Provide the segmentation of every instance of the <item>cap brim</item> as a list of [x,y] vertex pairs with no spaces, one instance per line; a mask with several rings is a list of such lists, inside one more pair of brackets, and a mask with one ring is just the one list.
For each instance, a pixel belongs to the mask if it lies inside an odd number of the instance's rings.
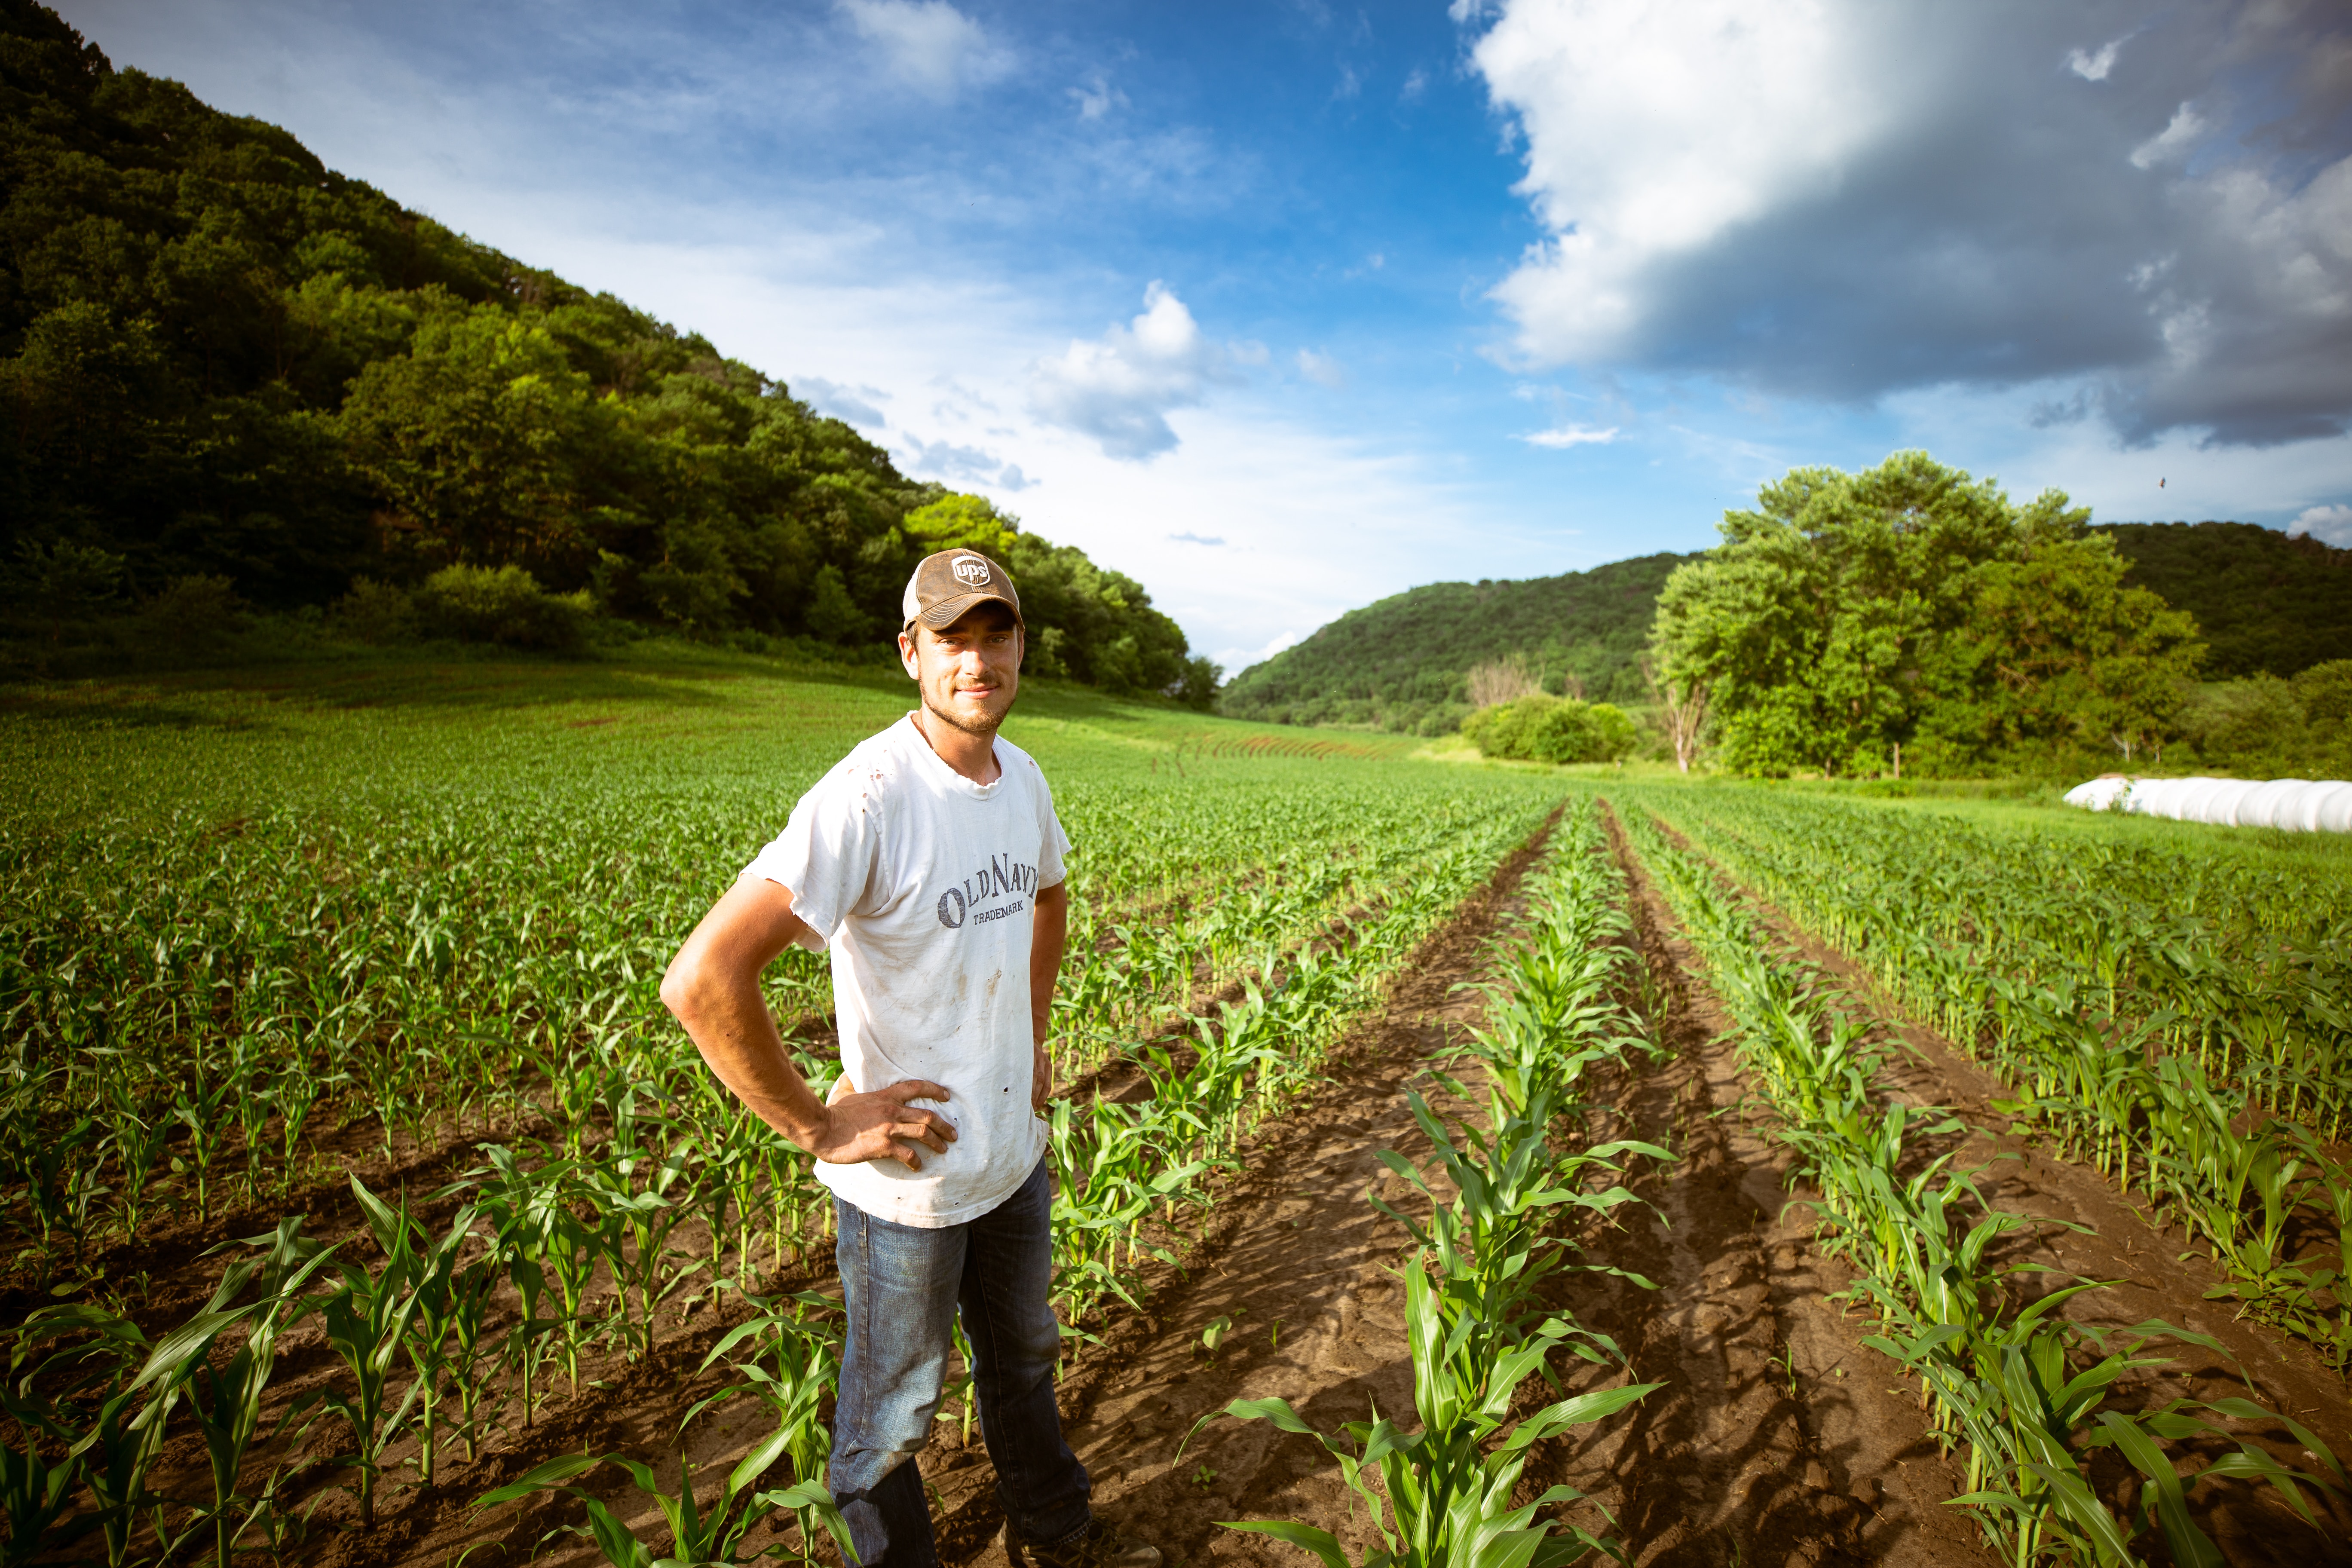
[[1026,628],[1017,604],[1000,594],[985,589],[943,601],[919,612],[914,619],[935,630],[950,625],[976,605],[985,603],[1000,604],[1012,614],[1017,626]]

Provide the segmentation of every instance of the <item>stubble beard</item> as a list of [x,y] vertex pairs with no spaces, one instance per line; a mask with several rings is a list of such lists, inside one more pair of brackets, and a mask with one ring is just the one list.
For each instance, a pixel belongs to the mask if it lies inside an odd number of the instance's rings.
[[1004,718],[1009,714],[1012,704],[1008,702],[1004,710],[984,721],[977,721],[943,710],[933,702],[927,691],[922,694],[923,706],[929,715],[956,731],[979,739],[992,739],[1000,729]]

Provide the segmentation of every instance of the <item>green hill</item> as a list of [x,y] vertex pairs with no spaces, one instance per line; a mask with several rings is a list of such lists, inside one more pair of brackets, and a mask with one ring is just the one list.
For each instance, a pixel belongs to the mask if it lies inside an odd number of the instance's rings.
[[1627,703],[1648,700],[1639,665],[1658,591],[1673,568],[1691,556],[1661,552],[1549,578],[1427,584],[1347,613],[1300,643],[1234,676],[1220,701],[1220,710],[1234,716],[1293,723],[1366,723],[1433,734],[1452,729],[1467,711],[1466,672],[1482,662],[1525,654],[1554,692],[1578,687],[1589,700]]
[[[1514,655],[1526,655],[1555,692],[1579,686],[1589,699],[1626,704],[1649,700],[1639,666],[1658,591],[1673,568],[1692,556],[1662,552],[1549,578],[1426,584],[1346,614],[1301,643],[1234,676],[1218,704],[1230,716],[1301,724],[1363,724],[1435,734],[1453,728],[1468,710],[1465,677],[1475,665]],[[2239,679],[2263,672],[2287,677],[2330,659],[2352,658],[2352,552],[2248,522],[2101,524],[2131,565],[2131,578],[2195,616],[2211,649],[2206,673],[2210,679]]]
[[2240,679],[2267,672],[2285,679],[2329,659],[2352,658],[2352,550],[2335,549],[2317,540],[2242,521],[2116,522],[2099,526],[2131,563],[2131,579],[2196,617],[2210,649],[2205,673],[2209,679]]
[[983,504],[903,477],[885,450],[698,336],[457,235],[323,163],[286,130],[212,109],[178,83],[114,65],[44,5],[0,0],[0,632],[14,631],[47,669],[77,644],[102,649],[121,624],[184,621],[186,605],[256,605],[285,616],[331,603],[367,578],[335,624],[402,626],[405,593],[421,587],[425,623],[493,636],[495,616],[456,615],[442,584],[497,582],[504,605],[541,604],[520,573],[588,613],[716,639],[794,638],[863,647],[896,629],[904,580],[929,549],[1001,551],[1022,585],[1041,668],[1109,689],[1210,695],[1212,673],[1139,584],[1024,533]]

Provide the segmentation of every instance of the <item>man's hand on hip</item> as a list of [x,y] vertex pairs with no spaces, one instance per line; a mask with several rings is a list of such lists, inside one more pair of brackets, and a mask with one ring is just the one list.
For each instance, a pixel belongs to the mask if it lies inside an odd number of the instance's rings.
[[893,1158],[919,1172],[923,1161],[918,1144],[940,1153],[959,1136],[953,1126],[931,1110],[911,1107],[908,1102],[916,1097],[945,1101],[950,1098],[946,1087],[925,1080],[902,1080],[876,1091],[848,1094],[826,1107],[825,1125],[809,1144],[809,1152],[820,1162],[845,1164]]

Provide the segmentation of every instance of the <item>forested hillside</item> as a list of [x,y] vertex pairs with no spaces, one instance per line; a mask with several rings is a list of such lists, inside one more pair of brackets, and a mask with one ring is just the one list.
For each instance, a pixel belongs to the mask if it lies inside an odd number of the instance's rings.
[[2203,672],[2210,679],[2237,679],[2265,673],[2288,679],[2318,663],[2352,658],[2352,550],[2336,549],[2311,538],[2240,521],[2115,522],[2099,526],[2131,566],[2130,579],[2194,616],[2209,651]]
[[540,602],[521,574],[578,609],[709,636],[751,632],[852,644],[896,630],[898,597],[912,563],[931,548],[967,544],[1003,552],[1029,604],[1038,666],[1118,689],[1171,689],[1206,701],[1214,675],[1137,583],[1018,531],[982,501],[908,480],[880,448],[705,340],[469,240],[323,164],[283,129],[213,110],[178,83],[117,68],[43,6],[0,0],[0,563],[8,625],[23,638],[51,645],[145,601],[289,609],[338,601],[363,579],[359,626],[499,634],[498,605]]
[[1647,700],[1639,662],[1648,637],[1655,598],[1668,574],[1688,556],[1663,552],[1544,579],[1429,584],[1348,613],[1294,647],[1235,676],[1220,701],[1221,710],[1236,716],[1295,723],[1376,723],[1391,730],[1439,733],[1453,729],[1468,711],[1466,673],[1481,663],[1523,654],[1549,690],[1620,703]]

